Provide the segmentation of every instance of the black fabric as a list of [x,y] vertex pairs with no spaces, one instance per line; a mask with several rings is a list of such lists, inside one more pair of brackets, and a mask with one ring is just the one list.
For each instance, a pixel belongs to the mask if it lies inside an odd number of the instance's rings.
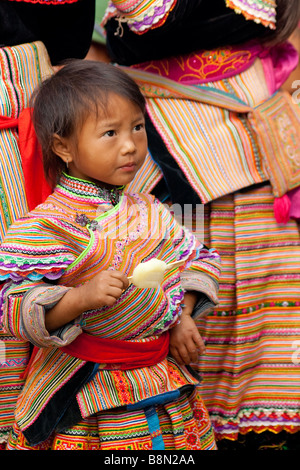
[[26,429],[22,431],[29,444],[33,446],[45,441],[54,431],[58,429],[61,430],[66,429],[76,424],[80,421],[81,417],[78,407],[75,402],[75,398],[77,393],[82,387],[86,383],[93,377],[95,370],[98,366],[91,362],[87,362],[58,390],[40,414],[38,418]]
[[233,10],[226,7],[224,0],[178,0],[175,7],[170,13],[164,25],[140,35],[130,31],[126,23],[122,23],[123,31],[122,37],[115,35],[119,25],[118,21],[114,18],[109,21],[106,26],[108,51],[113,61],[121,65],[130,65],[187,53],[203,49],[211,49],[225,45],[242,43],[266,34],[266,28],[260,24],[245,19],[242,15],[236,14]]
[[163,201],[168,193],[168,195],[174,204],[200,204],[201,202],[197,194],[190,185],[182,171],[175,160],[171,155],[168,150],[156,129],[148,115],[146,115],[146,128],[148,139],[148,145],[149,151],[154,161],[156,162],[163,172],[165,185],[162,183],[156,187],[153,193],[159,200]]
[[48,51],[52,64],[57,65],[66,58],[84,58],[89,49],[93,32],[95,13],[95,0],[80,0],[76,3],[51,5],[45,4],[32,4],[24,2],[14,1],[2,1],[0,3],[0,46],[12,46],[40,40],[44,43]]

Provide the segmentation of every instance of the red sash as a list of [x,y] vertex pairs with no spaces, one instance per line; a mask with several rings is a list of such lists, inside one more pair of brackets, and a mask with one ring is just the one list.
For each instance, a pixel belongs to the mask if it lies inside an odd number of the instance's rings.
[[[169,332],[165,332],[157,339],[146,342],[136,342],[117,340],[113,340],[105,338],[96,337],[83,332],[70,344],[59,349],[73,357],[76,357],[82,360],[101,364],[101,368],[107,370],[111,370],[115,369],[124,370],[153,366],[165,359],[169,351]],[[39,349],[38,347],[34,346],[31,356],[26,368],[20,376],[20,379],[26,379],[29,370]]]
[[22,166],[24,178],[24,184],[27,202],[29,211],[33,210],[37,205],[45,201],[46,198],[52,193],[52,189],[46,180],[43,169],[42,156],[41,151],[34,129],[31,119],[31,112],[30,108],[25,108],[20,114],[18,118],[13,118],[5,116],[0,116],[0,129],[18,128],[19,138],[19,148],[22,161]]
[[155,365],[163,360],[167,356],[169,349],[169,333],[165,332],[157,339],[145,342],[134,342],[130,341],[114,340],[92,336],[86,333],[80,334],[73,342],[66,346],[59,348],[64,352],[74,357],[84,360],[101,364],[103,369],[115,369],[126,370],[151,366]]

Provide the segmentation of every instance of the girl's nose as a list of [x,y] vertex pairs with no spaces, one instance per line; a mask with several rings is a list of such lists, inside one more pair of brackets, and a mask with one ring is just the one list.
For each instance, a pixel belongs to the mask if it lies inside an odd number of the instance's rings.
[[134,152],[136,150],[136,146],[133,138],[131,137],[126,137],[128,138],[124,139],[122,146],[122,152],[123,154],[130,153]]

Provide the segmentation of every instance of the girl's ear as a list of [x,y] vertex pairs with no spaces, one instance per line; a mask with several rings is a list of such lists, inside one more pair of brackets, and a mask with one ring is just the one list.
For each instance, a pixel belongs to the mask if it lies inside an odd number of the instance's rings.
[[70,139],[64,138],[58,135],[59,134],[54,134],[53,137],[52,147],[52,151],[58,156],[67,164],[72,161],[72,157],[71,144]]

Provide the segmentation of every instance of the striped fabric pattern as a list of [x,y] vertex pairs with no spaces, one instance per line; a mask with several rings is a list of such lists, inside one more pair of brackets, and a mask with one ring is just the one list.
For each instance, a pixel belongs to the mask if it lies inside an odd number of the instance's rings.
[[[52,73],[52,68],[45,48],[42,43],[38,42],[37,43],[25,44],[19,46],[0,48],[0,115],[17,118],[20,112],[28,106],[30,97],[34,89],[42,79],[48,76]],[[19,150],[18,145],[18,136],[17,129],[0,130],[0,158],[2,163],[0,170],[0,240],[2,240],[7,230],[8,226],[27,211],[27,204],[25,196],[23,175]]]
[[139,192],[146,193],[150,193],[155,187],[158,183],[163,177],[163,175],[158,165],[154,161],[149,153],[148,153],[144,162],[142,166],[138,171],[133,181],[129,183],[126,189],[129,193],[135,193]]
[[[75,426],[50,438],[42,444],[33,447],[28,445],[19,429],[15,425],[8,443],[7,450],[111,450],[144,450],[148,451],[152,449],[152,440],[154,436],[150,434],[148,424],[144,410],[140,409],[133,411],[129,411],[125,409],[112,409],[97,415],[93,415],[83,420]],[[212,429],[209,421],[207,412],[197,388],[189,397],[181,396],[175,405],[171,403],[157,406],[157,413],[160,424],[160,432],[166,450],[215,450],[216,446]]]
[[207,207],[206,242],[219,250],[222,261],[222,273],[220,281],[220,306],[205,319],[198,319],[199,330],[206,343],[206,354],[202,356],[198,368],[203,377],[203,397],[211,416],[217,438],[236,439],[238,434],[252,431],[261,432],[265,430],[295,432],[300,430],[300,389],[299,343],[300,325],[299,317],[300,299],[300,275],[299,270],[300,248],[299,231],[295,221],[290,220],[286,226],[278,225],[274,219],[273,210],[273,197],[269,185],[253,190],[239,193],[216,200]]
[[[45,305],[53,302],[53,287],[41,287],[41,277],[58,277],[57,283],[62,286],[73,287],[91,279],[101,269],[118,269],[130,276],[137,264],[153,257],[161,259],[168,263],[178,259],[186,261],[185,267],[169,269],[160,288],[156,289],[139,289],[131,284],[113,306],[85,312],[73,327],[80,332],[80,328],[90,334],[108,338],[132,341],[151,341],[178,322],[184,291],[184,280],[181,286],[180,272],[190,271],[195,288],[209,297],[213,304],[217,304],[217,282],[219,274],[219,257],[215,250],[209,250],[197,241],[193,234],[179,225],[168,210],[150,195],[122,194],[119,203],[107,211],[101,212],[101,206],[105,204],[96,185],[64,175],[53,194],[43,204],[11,226],[0,250],[0,273],[3,278],[25,281],[9,285],[5,293],[4,314],[3,323],[9,331],[12,327],[16,336],[29,339],[40,342],[40,349],[31,366],[28,379],[19,398],[16,410],[17,423],[24,431],[36,419],[55,393],[84,361],[70,357],[56,348],[58,339],[53,339],[53,345],[49,349],[49,334],[46,338],[42,327],[38,326],[41,318],[34,304]],[[160,396],[189,384],[193,386],[198,382],[189,372],[167,358],[155,366],[131,371],[105,370],[105,364],[101,365],[95,376],[76,396],[83,418],[107,409],[135,403],[152,396]],[[30,305],[30,297],[26,297],[21,307],[16,295],[25,286],[23,294],[28,291],[30,282],[32,287],[39,287],[38,291],[32,289],[32,305]],[[90,222],[83,226],[78,218],[78,214],[84,215],[98,224],[97,229],[92,230]],[[33,298],[36,291],[36,302]]]
[[100,411],[126,405],[133,404],[152,396],[164,396],[167,392],[171,392],[184,386],[189,383],[194,385],[198,382],[190,377],[192,375],[181,369],[169,358],[150,368],[133,369],[125,372],[120,370],[110,371],[101,370],[94,379],[84,386],[77,396],[82,416],[87,417],[93,414],[97,408]]
[[[268,180],[268,175],[262,162],[256,142],[249,124],[240,114],[254,107],[269,97],[269,92],[261,62],[257,59],[254,64],[245,71],[238,75],[224,80],[208,83],[206,88],[199,86],[186,86],[144,71],[122,67],[126,72],[132,76],[142,88],[147,100],[147,110],[152,121],[170,153],[178,164],[190,184],[199,196],[202,202],[205,203],[248,186]],[[145,186],[146,176],[141,175],[136,183]],[[230,94],[235,96],[230,102]],[[219,106],[215,106],[217,100]]]
[[6,442],[8,434],[14,421],[14,411],[17,399],[24,383],[20,376],[27,364],[29,352],[29,343],[15,338],[8,335],[0,327],[0,443]]
[[[51,348],[46,351],[42,350],[44,353],[40,355],[35,359],[34,364],[39,361],[38,367],[33,367],[33,373],[29,375],[25,385],[26,389],[30,389],[31,399],[27,400],[18,399],[17,407],[15,411],[15,418],[19,424],[20,427],[26,428],[31,421],[36,419],[37,415],[35,407],[40,409],[44,407],[51,397],[53,393],[53,388],[49,383],[49,387],[44,387],[43,394],[39,385],[41,383],[45,384],[50,381],[58,386],[62,386],[66,377],[72,377],[83,364],[83,362],[71,357],[66,354],[60,352],[58,348]],[[22,389],[21,396],[24,392]],[[52,374],[48,374],[50,370]]]
[[[20,112],[28,106],[29,99],[33,90],[42,79],[52,73],[49,57],[43,44],[39,42],[12,47],[0,47],[0,115],[17,118]],[[19,141],[17,129],[1,129],[0,134],[0,240],[2,240],[10,225],[27,211],[27,203],[25,197],[23,177],[18,143]],[[17,398],[24,383],[20,376],[27,364],[29,355],[29,342],[22,340],[18,340],[8,335],[0,326],[0,443],[6,440],[14,419],[14,410]]]

